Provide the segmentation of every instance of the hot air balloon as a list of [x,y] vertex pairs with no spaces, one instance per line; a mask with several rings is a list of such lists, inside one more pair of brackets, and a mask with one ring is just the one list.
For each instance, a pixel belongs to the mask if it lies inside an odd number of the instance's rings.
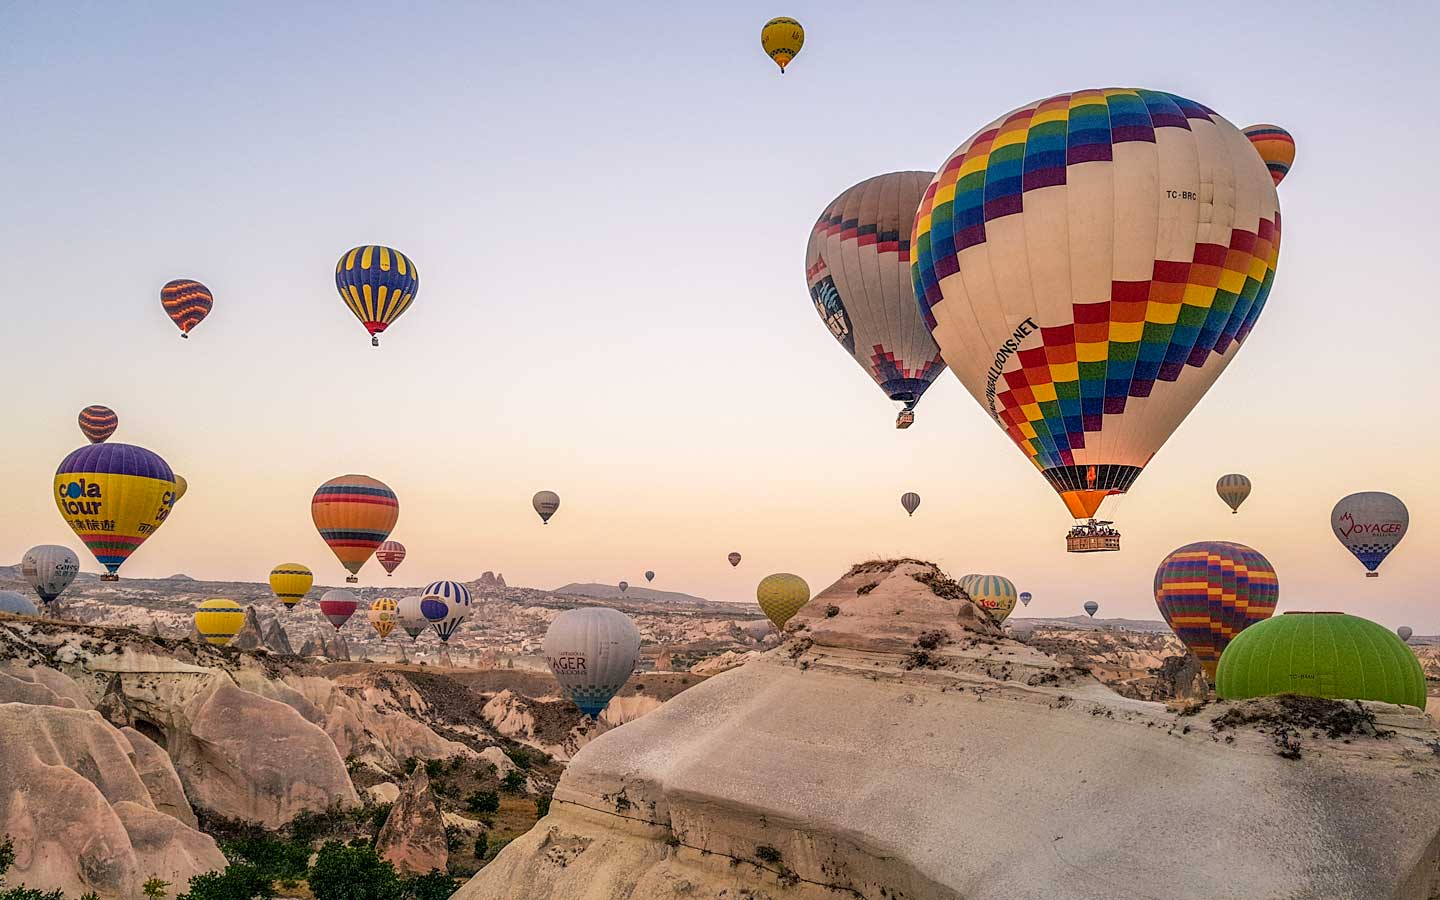
[[382,640],[386,639],[397,623],[397,601],[387,598],[379,598],[372,603],[367,613],[369,624]]
[[347,251],[337,263],[335,274],[336,287],[345,303],[370,334],[373,346],[378,346],[378,336],[410,307],[418,291],[419,284],[418,273],[412,261],[399,251],[379,245],[362,245]]
[[221,598],[205,600],[198,606],[194,615],[194,625],[199,634],[209,643],[218,647],[225,647],[241,629],[244,623],[245,615],[243,608],[233,600]]
[[1238,509],[1251,492],[1251,482],[1246,476],[1239,474],[1228,474],[1223,476],[1217,481],[1216,490],[1221,499],[1232,509],[1232,514],[1238,513]]
[[431,623],[424,615],[422,611],[423,598],[419,595],[411,595],[403,598],[398,602],[396,611],[398,624],[414,641]]
[[79,569],[78,556],[67,547],[55,545],[38,545],[27,550],[21,559],[20,567],[21,575],[30,585],[42,602],[48,606],[71,584]]
[[1094,601],[1087,601],[1083,604],[1083,608],[1088,615],[1093,618],[1098,610],[1100,605]]
[[433,624],[434,629],[444,644],[456,632],[470,611],[472,602],[469,590],[462,584],[452,581],[437,581],[427,585],[423,592],[421,606],[422,615]]
[[308,567],[297,563],[281,563],[273,568],[269,576],[269,583],[273,593],[288,609],[292,609],[301,602],[313,585],[313,573]]
[[730,552],[727,557],[728,561],[732,567],[738,567],[742,559],[741,553],[735,552]]
[[792,18],[784,17],[771,18],[763,27],[761,35],[762,47],[767,54],[779,67],[782,74],[792,59],[800,52],[804,42],[804,31],[799,22]]
[[987,610],[996,619],[997,623],[1003,623],[1009,616],[1015,607],[1018,597],[1014,584],[1007,577],[992,575],[973,576],[973,579],[964,588],[974,604]]
[[557,512],[560,504],[560,498],[555,492],[543,490],[536,493],[532,499],[532,506],[542,519],[542,524],[548,524],[549,519]]
[[78,416],[79,428],[87,439],[92,443],[101,443],[108,439],[115,431],[118,426],[118,416],[113,410],[102,405],[90,405],[81,410]]
[[627,591],[629,586],[627,581],[620,581],[618,584],[619,589],[623,595]]
[[1200,662],[1207,675],[1213,680],[1222,654],[1228,644],[1244,629],[1272,616],[1278,600],[1279,587],[1275,570],[1264,556],[1247,546],[1230,542],[1209,541],[1189,544],[1176,549],[1162,560],[1154,575],[1154,592],[1157,605],[1167,624]]
[[554,676],[585,715],[597,718],[629,678],[638,659],[641,636],[637,627],[628,616],[614,609],[588,607],[563,611],[550,624],[543,642],[543,654]]
[[1029,592],[1022,592],[1017,596],[1022,606],[1028,607],[1029,602],[1033,599],[1033,595]]
[[350,474],[331,479],[318,488],[312,500],[312,518],[323,539],[350,574],[346,583],[358,583],[357,572],[386,538],[398,520],[398,499],[394,492],[383,483],[367,476]]
[[173,507],[175,488],[174,476],[168,464],[155,453],[140,447],[117,443],[101,443],[86,446],[72,452],[59,464],[54,481],[56,504],[61,514],[107,572],[100,580],[118,581],[117,570],[141,544],[163,524]]
[[188,491],[188,481],[182,476],[177,473],[174,476],[176,487],[175,491],[174,502],[178,503]]
[[375,553],[375,558],[386,572],[388,578],[404,559],[406,555],[406,548],[397,541],[387,540],[380,544]]
[[[1105,497],[1124,493],[1246,340],[1269,295],[1278,258],[1280,219],[1275,183],[1245,135],[1213,111],[1189,100],[1152,90],[1106,89],[1054,96],[1007,114],[973,136],[944,163],[917,210],[912,255],[915,292],[924,317],[952,371],[1053,487],[1075,519],[1093,519]],[[1076,552],[1119,549],[1119,533],[1099,522],[1072,530],[1067,547]]]
[[910,271],[910,234],[916,209],[934,172],[898,172],[872,178],[847,189],[822,212],[810,235],[806,251],[806,277],[811,301],[825,326],[845,350],[891,399],[903,405],[896,427],[904,428],[913,423],[915,407],[923,394],[947,367],[916,306]]
[[1266,165],[1275,185],[1279,185],[1287,174],[1295,158],[1295,145],[1293,137],[1284,129],[1274,125],[1260,124],[1243,128],[1243,133],[1250,141]]
[[1408,643],[1413,635],[1413,630],[1408,626],[1402,626],[1397,627],[1396,633],[1402,640]]
[[653,582],[655,577],[655,573],[651,570],[647,570],[644,574],[644,576],[648,582]]
[[334,627],[337,631],[342,628],[356,610],[359,604],[358,598],[348,590],[340,589],[332,589],[325,592],[320,599],[319,606],[321,613]]
[[1390,494],[1381,492],[1361,492],[1346,496],[1334,506],[1331,516],[1332,529],[1338,539],[1367,569],[1366,577],[1378,577],[1377,569],[1403,538],[1408,529],[1409,519],[1408,510],[1402,501]]
[[210,290],[200,282],[186,279],[171,280],[161,288],[161,300],[163,308],[181,332],[182,338],[188,338],[190,331],[206,318],[213,306],[214,298]]
[[962,575],[957,581],[958,585],[969,594],[972,586],[980,579],[985,576],[973,573]]
[[902,507],[906,510],[908,515],[913,516],[913,514],[920,504],[921,500],[920,496],[916,493],[912,492],[907,492],[902,495],[900,499]]
[[5,613],[13,615],[32,616],[38,616],[39,612],[36,606],[27,598],[18,592],[7,590],[0,590],[0,613]]
[[788,573],[776,573],[766,577],[757,585],[757,600],[762,610],[778,630],[783,631],[785,624],[810,600],[810,591],[807,583],[801,577]]

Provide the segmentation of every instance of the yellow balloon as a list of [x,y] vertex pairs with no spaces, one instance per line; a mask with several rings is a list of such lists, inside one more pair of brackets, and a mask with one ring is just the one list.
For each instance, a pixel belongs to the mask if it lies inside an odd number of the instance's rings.
[[962,587],[970,596],[973,603],[989,611],[996,620],[1003,623],[1013,611],[1018,601],[1018,594],[1014,585],[1007,577],[993,575],[970,575],[960,582]]
[[203,601],[194,613],[194,623],[201,636],[210,644],[223,647],[227,645],[243,625],[245,616],[243,608],[233,600],[219,598]]
[[178,502],[185,495],[188,490],[188,481],[182,476],[177,473],[174,477],[176,487],[175,490],[174,502]]
[[380,598],[373,602],[367,614],[368,622],[383,641],[397,624],[397,601],[387,598]]
[[62,461],[55,475],[53,495],[61,515],[107,571],[101,580],[118,581],[117,570],[141,544],[162,525],[170,513],[175,499],[176,483],[172,470],[162,458],[147,449],[118,443],[107,442],[87,446],[71,453]]
[[785,17],[779,17],[769,20],[762,28],[761,38],[763,49],[778,66],[783,74],[787,65],[800,51],[804,43],[804,29],[796,19]]
[[798,576],[786,573],[778,573],[767,576],[757,586],[757,600],[762,610],[777,628],[783,630],[785,624],[810,600],[810,591],[807,583]]
[[313,573],[308,567],[297,563],[281,563],[272,570],[269,577],[269,583],[275,596],[289,609],[293,609],[304,597],[313,585]]

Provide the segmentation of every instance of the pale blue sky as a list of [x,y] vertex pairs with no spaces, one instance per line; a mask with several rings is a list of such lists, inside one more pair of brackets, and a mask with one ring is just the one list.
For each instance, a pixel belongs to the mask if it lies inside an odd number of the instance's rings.
[[[1426,565],[1440,553],[1435,347],[1440,262],[1434,249],[1440,18],[1430,4],[1059,4],[555,4],[538,14],[518,4],[44,3],[0,4],[0,160],[3,266],[6,453],[0,462],[0,561],[44,540],[77,546],[48,497],[54,465],[80,441],[73,415],[88,402],[116,408],[123,439],[156,449],[192,481],[191,496],[123,574],[261,578],[273,563],[294,557],[333,583],[342,574],[309,523],[308,497],[324,479],[353,470],[384,479],[400,494],[405,583],[502,570],[513,584],[631,580],[653,567],[657,587],[741,600],[768,571],[793,570],[821,588],[856,558],[886,552],[933,557],[954,571],[1006,573],[1038,597],[1030,612],[1070,614],[1092,598],[1110,615],[1154,616],[1149,577],[1164,553],[1193,539],[1241,539],[1267,554],[1280,571],[1282,608],[1338,608],[1440,632]],[[1111,85],[1163,88],[1204,102],[1238,125],[1275,121],[1296,135],[1298,162],[1280,191],[1286,227],[1276,288],[1249,344],[1118,507],[1128,548],[1102,559],[1066,556],[1060,538],[1069,520],[1053,493],[950,375],[925,396],[915,428],[896,433],[890,404],[831,340],[810,306],[803,279],[804,241],[816,215],[843,188],[879,172],[936,166],[977,128],[1018,104],[1065,90]],[[395,245],[419,263],[419,300],[374,350],[333,290],[334,259],[352,244]],[[1413,530],[1376,581],[1366,581],[1328,532],[1328,509],[1341,494],[1390,489],[1410,503]],[[159,309],[158,288],[171,277],[197,277],[217,293],[215,313],[184,343]],[[783,79],[758,49],[759,25],[780,13],[803,21],[808,43]],[[1215,477],[1233,469],[1252,475],[1256,493],[1236,518],[1212,495]],[[562,493],[562,512],[542,531],[528,504],[539,487]],[[922,510],[907,521],[896,499],[904,489],[922,493]],[[731,548],[747,557],[738,571],[723,562]]]

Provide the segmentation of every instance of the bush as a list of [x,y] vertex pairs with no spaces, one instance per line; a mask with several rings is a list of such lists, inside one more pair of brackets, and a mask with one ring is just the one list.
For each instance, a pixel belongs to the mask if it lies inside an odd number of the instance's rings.
[[443,761],[434,759],[425,761],[425,771],[428,777],[432,780],[438,779],[445,772],[445,765]]
[[478,791],[470,794],[466,801],[466,808],[471,812],[483,814],[499,812],[499,795],[493,791]]
[[504,752],[519,769],[524,770],[529,770],[532,764],[531,754],[527,748],[517,746],[512,748],[506,748]]
[[311,851],[310,845],[296,841],[285,841],[269,835],[250,837],[221,842],[220,848],[229,862],[248,864],[268,879],[291,881],[304,878],[308,868]]
[[543,794],[535,797],[535,802],[538,818],[542,818],[549,814],[552,796],[547,794]]
[[403,900],[405,894],[402,883],[390,862],[381,859],[372,847],[362,844],[343,844],[337,841],[329,841],[321,848],[308,877],[308,884],[316,900]]
[[157,877],[151,877],[145,881],[142,887],[142,894],[150,900],[160,900],[166,895],[171,883]]
[[369,813],[372,832],[377,836],[379,832],[383,827],[393,808],[393,803],[379,803],[372,807]]
[[412,756],[407,758],[402,765],[403,772],[407,775],[412,774],[419,763],[418,758]]
[[224,872],[211,872],[195,876],[190,880],[188,891],[180,895],[176,900],[268,900],[275,895],[270,879],[261,873],[253,866],[241,863],[229,865]]
[[484,860],[488,850],[489,838],[487,832],[482,832],[474,839],[473,854],[477,860]]
[[452,853],[459,851],[463,845],[465,836],[465,830],[458,825],[450,824],[444,827],[447,848],[447,852]]
[[428,873],[404,879],[404,894],[412,900],[447,900],[456,890],[455,880],[446,873],[433,869]]
[[501,785],[502,789],[511,793],[524,793],[527,784],[527,780],[524,774],[518,770],[511,770],[504,778]]
[[344,833],[352,826],[353,816],[336,803],[325,810],[317,812],[305,811],[298,814],[292,819],[288,826],[291,836],[295,841],[308,846],[318,840]]

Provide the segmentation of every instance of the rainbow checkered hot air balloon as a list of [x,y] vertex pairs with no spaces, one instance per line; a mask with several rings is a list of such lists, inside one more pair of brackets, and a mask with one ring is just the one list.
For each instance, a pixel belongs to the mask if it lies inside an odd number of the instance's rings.
[[320,486],[312,500],[312,518],[322,538],[350,574],[346,581],[353,584],[358,581],[357,573],[386,539],[398,520],[398,499],[395,493],[382,482],[368,476],[351,474],[334,478]]
[[214,296],[204,284],[190,279],[177,279],[169,282],[161,288],[161,305],[180,331],[182,338],[188,338],[190,331],[207,317],[213,306]]
[[61,515],[108,572],[101,580],[118,581],[117,570],[167,519],[173,506],[176,486],[172,470],[160,456],[144,448],[120,443],[96,443],[73,451],[61,463],[54,478],[54,496]]
[[981,129],[944,162],[918,208],[912,244],[912,276],[920,309],[951,370],[1056,491],[1076,519],[1094,517],[1106,496],[1124,493],[1245,342],[1270,296],[1278,258],[1281,223],[1275,181],[1249,138],[1206,106],[1168,93],[1142,89],[1101,89],[1058,95],[1018,108]]
[[351,249],[341,256],[335,271],[336,287],[345,303],[370,334],[373,346],[379,346],[378,336],[410,307],[418,293],[419,281],[415,265],[407,256],[392,248],[376,245],[363,245]]
[[1275,570],[1264,556],[1247,546],[1232,542],[1208,541],[1189,544],[1175,550],[1162,561],[1154,576],[1154,592],[1157,606],[1174,633],[1199,660],[1207,675],[1213,680],[1223,651],[1233,638],[1250,625],[1268,618],[1273,614],[1278,600],[1279,586]]

